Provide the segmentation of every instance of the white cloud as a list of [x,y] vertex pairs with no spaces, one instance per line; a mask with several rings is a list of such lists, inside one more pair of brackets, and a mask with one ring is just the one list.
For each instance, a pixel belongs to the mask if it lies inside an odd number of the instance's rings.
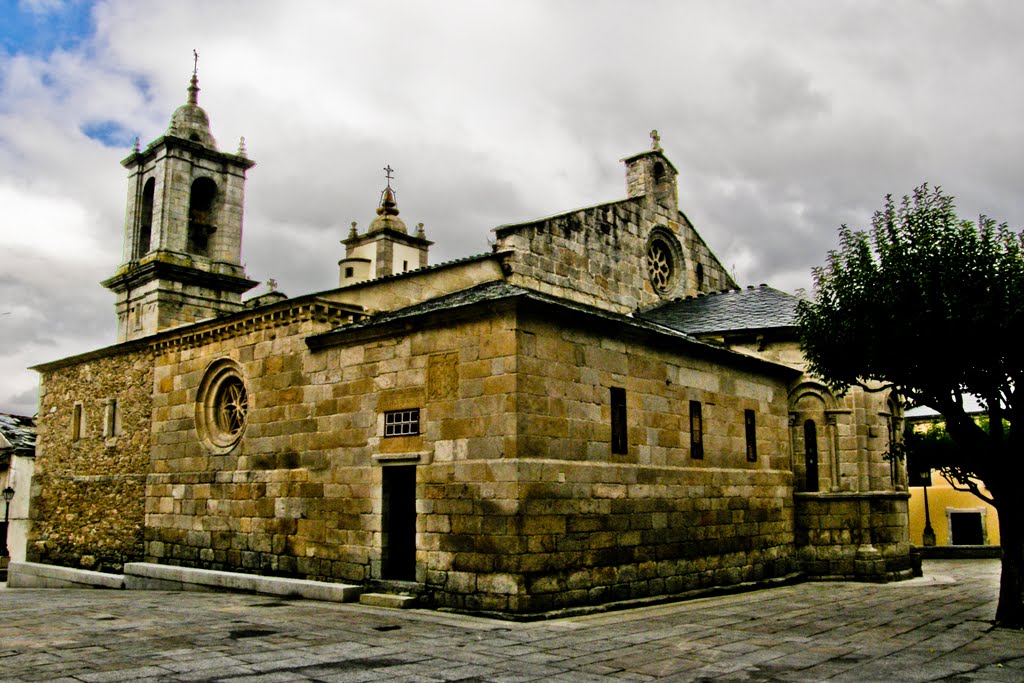
[[[659,129],[664,147],[679,169],[681,206],[712,248],[745,284],[765,282],[784,290],[810,286],[810,268],[822,261],[840,222],[863,227],[888,191],[901,195],[926,179],[956,194],[966,217],[982,210],[1013,223],[1024,223],[1024,162],[1016,152],[1024,142],[1024,93],[1017,87],[1024,9],[1013,4],[813,2],[753,3],[567,1],[325,2],[282,3],[274,1],[145,3],[108,0],[94,6],[96,33],[79,45],[44,57],[15,56],[0,64],[0,241],[5,261],[16,251],[19,263],[0,272],[0,296],[18,303],[18,315],[0,316],[2,341],[22,355],[0,355],[0,411],[36,379],[14,365],[50,359],[113,342],[113,297],[98,285],[119,262],[126,183],[120,162],[130,143],[111,149],[82,132],[103,123],[149,141],[163,133],[174,109],[184,101],[194,47],[199,53],[200,99],[221,149],[234,151],[242,134],[257,165],[248,175],[244,256],[250,278],[274,277],[293,295],[334,286],[341,239],[354,219],[364,226],[373,216],[385,163],[396,169],[401,213],[408,223],[425,222],[437,261],[485,250],[490,227],[624,196],[620,158],[646,148],[648,130]],[[58,16],[57,3],[36,0],[21,7]],[[24,314],[27,301],[42,318]]]

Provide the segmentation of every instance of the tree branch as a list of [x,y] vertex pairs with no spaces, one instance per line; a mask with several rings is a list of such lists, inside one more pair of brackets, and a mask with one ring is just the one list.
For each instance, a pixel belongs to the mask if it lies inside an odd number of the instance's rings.
[[942,468],[939,470],[941,475],[954,490],[962,492],[969,492],[990,505],[994,505],[994,499],[982,493],[976,480],[970,479],[960,479],[951,468]]

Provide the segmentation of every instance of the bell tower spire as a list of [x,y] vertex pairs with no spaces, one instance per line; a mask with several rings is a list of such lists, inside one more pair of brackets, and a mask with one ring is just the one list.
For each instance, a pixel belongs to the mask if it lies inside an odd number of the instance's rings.
[[114,276],[101,283],[115,293],[119,342],[144,337],[175,326],[241,310],[241,294],[258,284],[246,277],[240,258],[245,180],[247,170],[256,164],[245,156],[220,152],[210,131],[208,115],[198,104],[198,53],[194,51],[194,66],[185,103],[173,113],[168,130],[142,150],[137,145],[122,162],[130,175],[122,261]]

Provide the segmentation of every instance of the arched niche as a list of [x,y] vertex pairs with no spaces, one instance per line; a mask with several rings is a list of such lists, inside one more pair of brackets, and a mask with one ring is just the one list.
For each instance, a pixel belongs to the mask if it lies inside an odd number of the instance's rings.
[[834,424],[830,415],[836,405],[835,398],[825,385],[811,381],[804,381],[794,387],[789,393],[790,432],[792,455],[792,463],[796,488],[801,491],[813,492],[826,491],[837,486],[834,453]]

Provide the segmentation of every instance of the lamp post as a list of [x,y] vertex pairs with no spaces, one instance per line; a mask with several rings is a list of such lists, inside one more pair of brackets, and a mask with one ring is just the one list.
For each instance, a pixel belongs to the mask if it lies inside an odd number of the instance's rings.
[[[931,524],[928,497],[928,483],[926,482],[923,488],[924,498],[925,518],[925,524],[922,541],[924,546],[936,546],[936,536]],[[930,478],[930,470],[929,472],[929,480]]]
[[3,538],[2,553],[0,557],[9,557],[9,552],[7,539],[9,526],[9,516],[10,504],[16,491],[9,485],[2,491],[5,504],[4,529]]

